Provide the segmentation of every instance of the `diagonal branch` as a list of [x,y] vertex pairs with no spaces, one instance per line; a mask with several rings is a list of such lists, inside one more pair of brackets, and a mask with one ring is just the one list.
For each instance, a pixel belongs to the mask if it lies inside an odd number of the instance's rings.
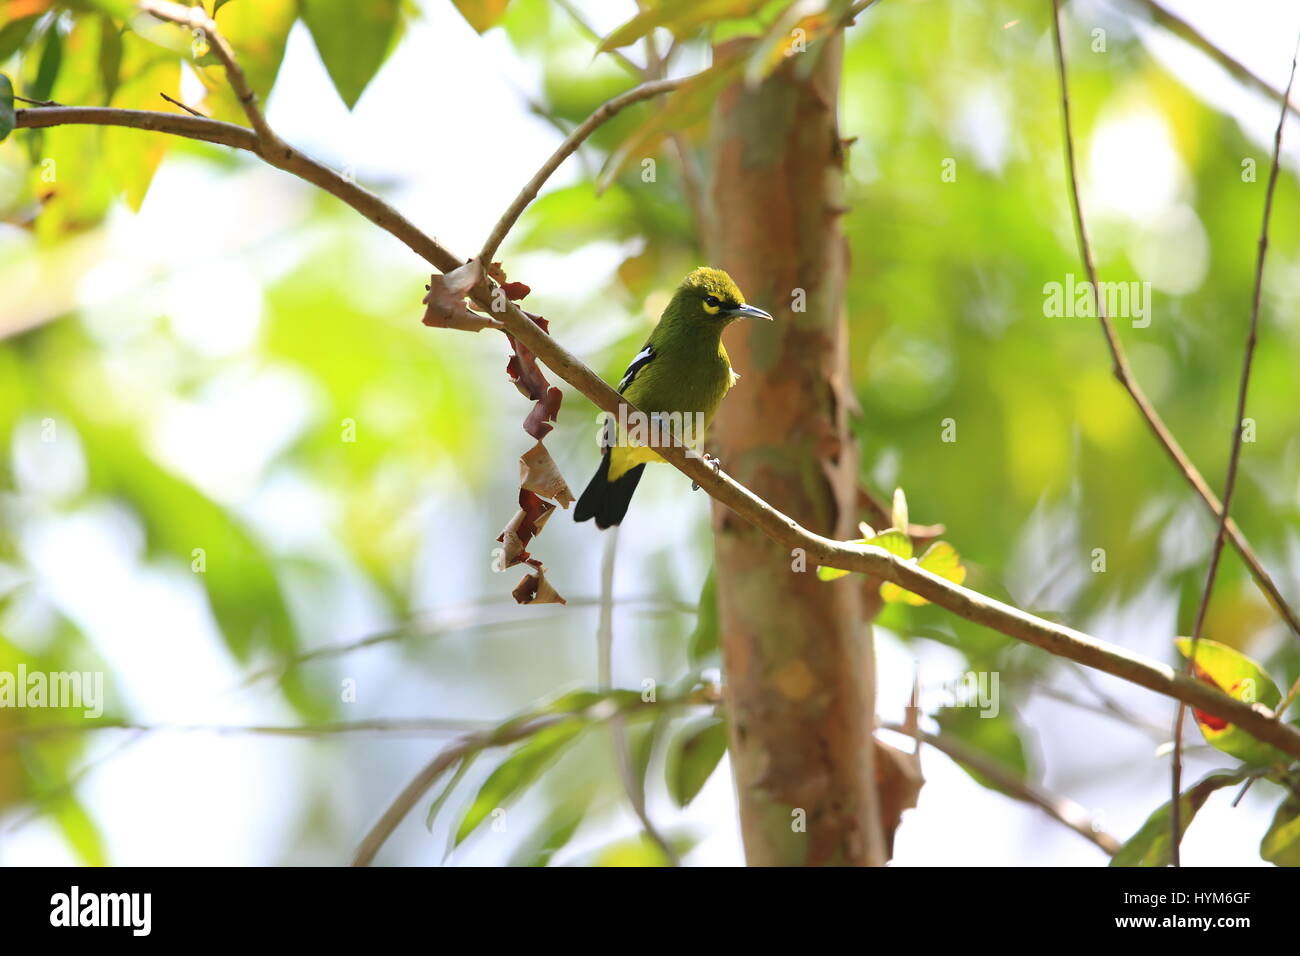
[[1300,109],[1290,97],[1254,72],[1248,66],[1226,52],[1188,22],[1156,0],[1133,0],[1151,14],[1153,21],[1168,31],[1196,48],[1209,57],[1237,80],[1258,90],[1294,114],[1300,115]]
[[1060,15],[1061,0],[1053,0],[1053,36],[1060,86],[1070,193],[1080,251],[1097,306],[1098,317],[1111,355],[1114,375],[1129,394],[1157,441],[1202,500],[1215,519],[1224,522],[1226,533],[1264,594],[1295,635],[1300,639],[1300,618],[1283,597],[1280,590],[1234,521],[1225,515],[1223,506],[1169,429],[1135,378],[1113,324],[1106,311],[1105,300],[1100,294],[1096,267],[1081,205],[1071,120],[1066,66],[1061,36]]
[[966,765],[993,782],[1008,794],[1020,800],[1037,806],[1054,819],[1083,836],[1112,857],[1122,845],[1114,836],[1094,828],[1090,814],[1083,806],[1068,798],[1052,793],[1012,772],[1001,764],[949,735],[928,733],[914,729],[910,730],[899,724],[884,722],[880,726],[884,729],[909,736],[919,737],[921,741],[945,754],[957,763]]
[[[1209,561],[1206,580],[1197,611],[1186,668],[1189,674],[1193,672],[1197,650],[1223,550],[1226,526],[1235,489],[1242,449],[1244,420],[1258,330],[1264,270],[1273,200],[1280,167],[1281,140],[1287,117],[1290,94],[1294,81],[1297,57],[1300,53],[1300,38],[1298,36],[1274,140],[1271,168],[1266,191],[1256,264],[1250,318],[1236,408],[1235,425],[1224,490],[1223,507]],[[1171,853],[1173,866],[1180,866],[1180,814],[1182,733],[1186,714],[1186,704],[1179,702],[1175,721],[1173,757],[1171,775]],[[1284,713],[1289,700],[1279,705],[1278,716]]]
[[584,122],[574,129],[523,188],[495,225],[478,257],[485,266],[490,263],[501,243],[527,206],[535,199],[542,186],[567,158],[601,125],[626,107],[650,98],[675,90],[692,77],[655,80],[641,84],[611,99],[596,109]]

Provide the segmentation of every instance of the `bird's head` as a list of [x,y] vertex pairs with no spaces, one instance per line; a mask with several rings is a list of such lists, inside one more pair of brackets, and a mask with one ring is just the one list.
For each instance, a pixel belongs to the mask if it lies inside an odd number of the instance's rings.
[[737,285],[725,271],[702,266],[689,273],[677,290],[674,299],[681,313],[694,318],[726,324],[735,319],[745,317],[772,320],[772,315],[762,309],[746,304],[744,297]]

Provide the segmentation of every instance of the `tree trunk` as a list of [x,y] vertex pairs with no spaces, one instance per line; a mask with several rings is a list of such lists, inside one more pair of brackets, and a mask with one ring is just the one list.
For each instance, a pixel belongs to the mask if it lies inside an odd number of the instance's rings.
[[[712,207],[713,263],[731,273],[749,300],[775,314],[775,323],[736,323],[725,342],[741,379],[715,419],[713,446],[727,472],[811,530],[839,538],[855,537],[858,452],[847,427],[852,395],[847,365],[847,329],[842,305],[849,252],[839,226],[843,156],[837,121],[841,41],[831,40],[811,74],[802,79],[795,70],[812,51],[791,57],[774,75],[752,90],[737,82],[720,97],[713,119]],[[746,855],[750,865],[861,865],[883,862],[871,742],[875,695],[870,626],[863,619],[859,578],[820,582],[812,566],[715,504],[715,554],[732,755]]]

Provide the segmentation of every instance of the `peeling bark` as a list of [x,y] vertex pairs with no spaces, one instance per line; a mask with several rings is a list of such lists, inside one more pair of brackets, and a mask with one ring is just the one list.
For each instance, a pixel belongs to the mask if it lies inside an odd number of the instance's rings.
[[[847,424],[853,401],[847,365],[847,331],[843,303],[849,251],[839,227],[843,154],[836,115],[842,46],[836,37],[806,79],[797,75],[798,55],[753,90],[739,83],[726,90],[715,107],[712,182],[714,263],[731,273],[749,300],[775,314],[774,323],[738,323],[727,332],[726,344],[741,380],[716,419],[713,443],[726,471],[807,527],[840,539],[855,537],[858,455]],[[731,748],[747,861],[752,865],[860,865],[883,862],[870,734],[875,709],[870,627],[864,622],[860,579],[820,582],[813,566],[715,504],[713,522]]]

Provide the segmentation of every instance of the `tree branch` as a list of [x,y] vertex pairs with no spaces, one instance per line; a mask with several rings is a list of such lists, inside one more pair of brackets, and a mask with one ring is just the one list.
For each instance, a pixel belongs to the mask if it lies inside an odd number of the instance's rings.
[[257,97],[237,61],[233,51],[218,29],[214,21],[207,16],[202,6],[188,6],[168,0],[139,0],[140,9],[158,19],[188,27],[192,31],[200,31],[216,57],[220,60],[227,73],[227,78],[259,140],[268,151],[284,144],[268,124],[258,104]]
[[594,111],[585,121],[572,131],[532,178],[523,188],[497,222],[477,258],[485,267],[490,264],[499,246],[524,210],[536,197],[542,186],[559,167],[598,127],[628,106],[676,89],[691,77],[686,78],[655,80],[637,86],[609,100]]
[[[1245,704],[1208,685],[1175,673],[1170,666],[1033,615],[943,579],[878,547],[837,542],[812,533],[737,482],[702,461],[679,441],[656,449],[662,457],[725,506],[775,540],[821,564],[892,581],[955,614],[1052,653],[1111,674],[1226,719],[1289,754],[1300,757],[1300,730],[1276,720],[1266,706]],[[442,273],[458,267],[463,261],[411,223],[385,201],[331,169],[289,147],[274,153],[265,152],[251,132],[230,124],[183,115],[87,107],[62,107],[17,110],[17,127],[44,127],[73,123],[124,126],[161,131],[244,149],[336,196],[401,241]],[[628,412],[637,411],[605,381],[537,325],[514,302],[506,302],[503,312],[494,312],[491,294],[482,286],[470,294],[483,309],[496,314],[505,330],[531,350],[549,369],[602,410],[617,415],[621,404]]]
[[881,728],[914,737],[945,754],[957,763],[966,765],[991,781],[1016,799],[1038,806],[1052,818],[1083,836],[1113,857],[1122,844],[1114,837],[1093,827],[1090,813],[1083,806],[1068,798],[1054,794],[1008,770],[1005,766],[950,736],[909,729],[900,724],[883,722]]
[[1079,247],[1089,282],[1093,288],[1099,320],[1111,355],[1114,375],[1129,394],[1155,438],[1205,504],[1215,519],[1224,521],[1227,534],[1263,593],[1296,636],[1300,639],[1300,618],[1288,603],[1237,525],[1229,516],[1225,518],[1223,506],[1169,429],[1134,377],[1121,343],[1106,310],[1097,277],[1097,272],[1080,200],[1069,100],[1067,75],[1060,27],[1060,0],[1053,0],[1053,35],[1060,86],[1069,185]]

